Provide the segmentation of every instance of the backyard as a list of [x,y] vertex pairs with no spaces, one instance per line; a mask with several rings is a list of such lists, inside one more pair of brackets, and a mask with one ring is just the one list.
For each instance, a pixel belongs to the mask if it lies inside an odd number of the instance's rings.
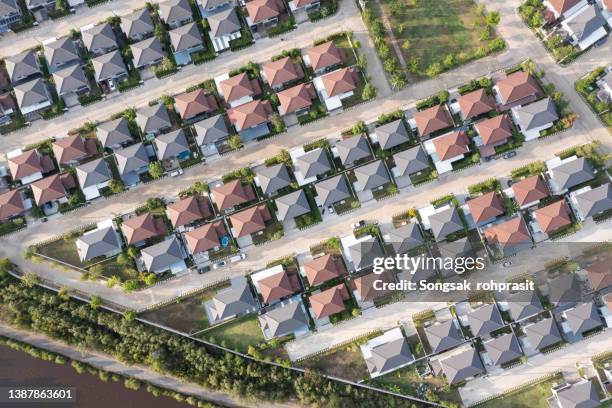
[[552,378],[528,387],[522,388],[516,392],[504,395],[481,404],[477,405],[478,408],[519,408],[525,406],[525,401],[529,401],[529,406],[535,408],[548,408],[549,406],[546,400],[552,395],[551,386],[560,379],[557,377]]
[[212,329],[199,334],[198,337],[242,352],[246,352],[249,345],[256,345],[264,341],[263,335],[258,320],[257,315],[251,314],[230,321]]

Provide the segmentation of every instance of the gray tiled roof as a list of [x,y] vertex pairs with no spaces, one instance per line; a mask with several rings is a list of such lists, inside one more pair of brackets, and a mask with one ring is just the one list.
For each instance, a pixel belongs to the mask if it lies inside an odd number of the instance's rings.
[[337,142],[335,146],[341,161],[345,166],[353,163],[358,160],[368,157],[371,153],[365,137],[362,135],[354,136]]
[[169,127],[172,125],[167,109],[162,103],[158,103],[158,104],[137,110],[136,115],[136,121],[141,129],[145,134]]
[[76,91],[85,87],[89,87],[89,83],[82,68],[78,65],[75,65],[64,68],[53,73],[54,82],[57,90],[60,95]]
[[92,51],[100,49],[104,50],[106,49],[110,49],[117,46],[117,41],[111,25],[107,23],[102,23],[86,30],[82,31],[82,39],[84,44],[88,50]]
[[134,59],[134,65],[137,67],[145,66],[165,57],[166,57],[159,39],[154,36],[131,45],[130,46]]
[[132,139],[128,126],[128,120],[123,117],[99,124],[96,129],[96,135],[104,147],[119,145],[131,141]]
[[218,293],[209,301],[206,303],[210,312],[212,312],[214,320],[212,323],[234,316],[239,315],[251,310],[256,307],[256,302],[246,281],[246,280],[239,284],[233,285],[229,288]]
[[364,360],[370,373],[383,373],[404,365],[413,361],[414,358],[409,348],[408,343],[404,337],[385,343],[376,346],[371,348],[371,357]]
[[426,327],[425,331],[428,342],[433,352],[435,353],[447,350],[461,344],[462,340],[461,335],[453,320],[449,320],[444,322]]
[[582,290],[581,285],[575,273],[561,275],[553,279],[548,282],[549,291],[548,298],[551,303],[557,303],[576,302],[580,300]]
[[391,181],[385,166],[382,160],[374,162],[355,168],[354,172],[360,186],[363,191],[367,190],[371,190],[384,185]]
[[141,250],[141,256],[147,270],[151,272],[162,271],[167,269],[174,264],[184,260],[180,245],[176,237],[171,238]]
[[78,52],[74,42],[70,37],[65,37],[55,41],[44,45],[44,53],[49,66],[64,64],[74,60],[75,61],[79,59]]
[[299,190],[280,197],[275,200],[278,210],[279,218],[280,220],[291,219],[308,213],[311,211],[307,197],[303,190]]
[[460,217],[456,207],[452,206],[449,208],[429,216],[429,221],[434,235],[437,240],[441,240],[450,234],[462,230],[464,228]]
[[41,73],[37,61],[37,55],[35,51],[29,50],[30,51],[25,51],[16,55],[5,58],[5,66],[11,81],[13,82],[21,78],[29,77],[29,76]]
[[534,291],[529,291],[527,292],[518,292],[510,296],[506,299],[508,303],[510,316],[516,321],[522,320],[531,316],[538,314],[544,310],[536,292]]
[[224,11],[211,15],[207,17],[209,23],[210,29],[211,34],[215,37],[220,37],[224,35],[230,34],[234,32],[240,31],[241,27],[240,21],[236,12],[234,8],[231,8]]
[[229,0],[202,0],[200,3],[205,10],[207,9],[211,9],[222,5],[229,2],[227,1]]
[[305,179],[308,178],[323,174],[333,169],[332,168],[326,151],[320,148],[318,148],[307,152],[303,155],[298,157],[296,161],[299,168]]
[[302,302],[296,301],[271,310],[259,317],[260,323],[264,329],[268,327],[271,337],[276,337],[284,335],[308,326],[308,320],[302,307]]
[[566,19],[565,23],[574,34],[577,41],[582,41],[586,39],[599,29],[604,26],[605,22],[596,6],[594,5],[590,5],[580,12],[573,15],[571,19]]
[[551,176],[560,190],[569,189],[587,181],[592,180],[594,177],[593,169],[589,163],[584,157],[580,157],[580,158],[564,163],[550,170]]
[[92,61],[95,73],[96,81],[100,81],[121,75],[123,73],[127,73],[126,67],[119,51],[116,50],[109,53],[93,58]]
[[393,156],[396,167],[400,176],[404,176],[428,169],[429,169],[429,160],[427,155],[423,148],[420,145],[400,152],[394,155]]
[[108,254],[121,249],[121,245],[117,233],[112,226],[107,228],[96,230],[81,236],[77,239],[76,244],[79,249],[79,253],[82,261],[88,261],[94,258]]
[[416,223],[409,223],[397,228],[389,231],[389,239],[396,253],[399,254],[405,253],[424,244],[424,241],[422,233],[418,224]]
[[331,205],[340,201],[351,197],[350,189],[347,183],[344,175],[341,174],[322,181],[315,184],[315,188],[320,201],[323,206]]
[[111,179],[111,173],[107,163],[104,159],[100,158],[80,165],[76,169],[76,174],[80,185],[82,189],[95,185],[103,183]]
[[122,175],[134,171],[143,167],[148,166],[149,162],[148,156],[142,143],[137,143],[123,149],[115,151],[115,157],[117,161],[119,173]]
[[580,334],[601,326],[602,322],[597,311],[596,305],[592,302],[584,303],[566,311],[565,313],[567,321],[571,329],[574,334]]
[[523,131],[527,131],[553,122],[559,118],[557,114],[554,102],[549,98],[544,98],[542,100],[526,105],[515,108],[515,110],[518,114],[518,123]]
[[375,258],[384,256],[384,253],[379,242],[376,238],[373,237],[363,241],[352,245],[348,248],[355,270],[359,270],[371,266],[373,263]]
[[476,376],[484,372],[484,368],[476,350],[473,348],[440,360],[440,363],[447,379],[450,384],[455,384],[467,378]]
[[190,150],[189,145],[186,139],[184,129],[179,129],[168,133],[157,136],[154,142],[156,148],[158,159],[162,160],[177,156],[179,154]]
[[508,333],[483,343],[489,357],[493,363],[493,365],[499,365],[507,363],[521,357],[522,353],[516,336],[512,333]]
[[382,149],[389,149],[409,141],[409,135],[402,119],[398,119],[398,120],[385,124],[376,128],[375,131],[378,141]]
[[474,336],[478,336],[487,335],[503,326],[501,316],[495,304],[487,304],[474,310],[467,315],[471,331]]
[[192,18],[192,12],[188,0],[166,0],[159,2],[159,16],[162,18],[164,22],[169,23],[175,21],[179,21],[186,20]]
[[145,35],[154,31],[154,26],[149,12],[145,7],[121,18],[121,27],[123,32],[129,37],[135,37],[141,35]]
[[279,163],[271,166],[261,166],[256,169],[255,173],[259,182],[260,186],[265,194],[272,194],[285,187],[289,186],[291,183],[291,178],[285,163]]
[[170,39],[175,52],[179,52],[185,50],[195,47],[203,45],[203,41],[201,35],[197,26],[195,23],[191,23],[169,31]]
[[537,350],[553,345],[562,340],[561,335],[553,318],[546,318],[535,323],[524,327],[524,331],[525,331],[530,344]]
[[584,217],[589,217],[603,212],[612,208],[612,190],[610,182],[600,186],[576,195],[576,200],[581,211]]
[[18,5],[17,4],[16,0],[1,0],[0,3],[0,17],[8,16],[9,15],[15,13],[21,13],[21,11]]
[[14,89],[15,94],[19,107],[21,108],[38,104],[49,100],[49,98],[45,82],[40,78],[21,84],[15,86]]
[[195,123],[194,126],[197,136],[196,138],[199,145],[210,144],[229,136],[229,132],[223,115],[216,115]]
[[597,390],[591,379],[586,381],[577,383],[566,389],[561,390],[557,392],[558,400],[560,404],[561,408],[594,408],[599,406],[600,402]]

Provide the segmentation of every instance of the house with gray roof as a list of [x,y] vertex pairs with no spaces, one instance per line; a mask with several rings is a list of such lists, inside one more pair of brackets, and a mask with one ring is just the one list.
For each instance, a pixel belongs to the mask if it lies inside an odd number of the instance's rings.
[[560,314],[562,318],[561,327],[567,340],[572,342],[581,339],[585,333],[604,326],[601,318],[593,301],[582,303],[570,309],[564,311]]
[[22,21],[22,14],[21,9],[18,4],[16,0],[0,0],[0,33],[7,32],[11,30],[11,26],[16,24]]
[[339,157],[343,165],[349,166],[360,160],[371,157],[371,152],[365,137],[363,134],[358,136],[354,136],[337,142],[333,149],[336,157]]
[[158,13],[163,22],[165,22],[172,30],[193,21],[191,7],[188,0],[165,0],[160,2],[159,3],[159,9]]
[[374,131],[370,136],[373,143],[378,143],[383,150],[387,150],[410,141],[409,135],[403,120],[399,119],[392,122],[376,127]]
[[183,129],[180,129],[164,134],[157,136],[152,143],[154,144],[157,157],[160,161],[175,158],[183,160],[191,156],[191,152]]
[[37,52],[32,50],[28,50],[12,56],[5,58],[5,67],[11,82],[14,86],[20,83],[22,83],[34,78],[42,75],[38,62]]
[[521,358],[522,352],[518,341],[514,333],[509,333],[494,338],[483,343],[486,353],[485,358],[490,365],[498,366],[515,361]]
[[105,228],[92,230],[85,233],[76,240],[76,246],[81,262],[86,262],[99,257],[110,257],[119,254],[122,248],[118,232],[111,226]]
[[560,161],[560,164],[549,167],[549,172],[551,184],[554,193],[561,194],[585,182],[592,180],[595,176],[593,168],[586,158],[582,157],[573,156],[571,157]]
[[317,195],[316,200],[319,205],[325,207],[330,206],[344,200],[351,198],[352,194],[345,177],[342,173],[333,177],[326,179],[315,184],[315,188]]
[[212,155],[217,153],[216,143],[226,140],[229,136],[229,132],[224,115],[216,115],[197,122],[193,125],[196,135],[196,141],[202,148],[204,155]]
[[241,23],[235,8],[230,8],[208,16],[207,19],[209,24],[210,30],[208,34],[213,44],[215,51],[219,52],[230,48],[230,40],[241,38]]
[[74,41],[69,37],[64,37],[55,41],[44,44],[44,53],[50,74],[53,73],[67,66],[80,63],[80,59],[78,51]]
[[477,337],[484,336],[488,337],[490,333],[503,327],[504,325],[500,313],[495,304],[486,304],[474,310],[467,314],[467,320],[472,334]]
[[526,334],[526,339],[531,348],[540,351],[546,348],[557,344],[563,341],[555,320],[552,318],[546,318],[534,323],[524,326],[523,330]]
[[19,84],[13,87],[18,105],[22,114],[26,115],[46,108],[52,105],[52,100],[48,90],[46,82],[40,78],[38,78],[31,81]]
[[145,248],[141,249],[141,258],[147,270],[152,273],[161,273],[169,270],[173,273],[176,273],[186,269],[185,258],[185,254],[176,236],[172,236],[172,237],[161,242]]
[[114,51],[99,56],[92,59],[92,63],[94,70],[96,82],[101,83],[105,81],[111,80],[115,82],[120,82],[126,78],[128,74],[128,72],[122,57],[119,51]]
[[349,264],[351,264],[355,272],[372,266],[375,258],[384,257],[385,255],[379,241],[374,237],[368,235],[366,239],[360,239],[355,243],[347,247],[350,260]]
[[571,38],[571,43],[576,46],[581,50],[585,50],[607,35],[605,26],[606,20],[602,17],[600,9],[595,5],[592,4],[587,7],[582,8],[580,11],[567,18],[562,21],[561,25]]
[[57,91],[59,96],[65,96],[71,94],[81,94],[90,91],[90,86],[83,70],[80,65],[72,65],[54,72],[53,77]]
[[40,10],[46,9],[46,12],[53,10],[55,7],[55,1],[51,0],[25,0],[26,7],[31,11],[34,13],[38,14],[37,12],[42,11]]
[[403,254],[420,247],[424,244],[424,239],[419,224],[414,222],[400,226],[399,228],[391,229],[385,236],[385,240],[392,245],[397,255],[398,254]]
[[209,17],[215,15],[219,13],[223,10],[225,10],[230,6],[234,6],[236,2],[233,0],[198,0],[197,2],[204,17]]
[[82,39],[85,46],[89,51],[91,53],[97,56],[108,53],[118,48],[117,40],[111,24],[105,22],[88,28],[81,31]]
[[251,290],[245,278],[241,277],[231,281],[231,286],[223,289],[216,293],[214,297],[204,303],[204,306],[209,323],[214,324],[257,311],[258,307]]
[[288,220],[292,220],[297,217],[310,213],[311,209],[308,200],[304,191],[300,189],[286,195],[276,198],[275,202],[278,209],[278,219],[283,221]]
[[395,328],[386,332],[382,335],[371,339],[366,343],[361,345],[360,348],[368,369],[371,378],[375,378],[401,368],[413,362],[414,358],[410,350],[407,340],[403,335],[400,328]]
[[122,117],[117,119],[101,123],[96,128],[96,136],[104,148],[114,149],[118,149],[122,147],[133,140],[128,127],[128,120],[124,117]]
[[140,175],[148,171],[149,163],[149,158],[145,148],[142,143],[138,143],[116,151],[114,155],[117,162],[119,173],[125,185],[132,185],[138,183]]
[[595,188],[590,188],[572,193],[572,201],[574,202],[578,217],[582,220],[601,214],[608,210],[612,209],[612,190],[610,182]]
[[567,274],[563,274],[553,279],[549,280],[548,285],[548,299],[550,303],[560,306],[576,303],[582,299],[582,293],[583,289],[580,281],[575,273],[571,273]]
[[178,65],[186,65],[192,62],[191,53],[198,52],[204,50],[205,48],[199,29],[195,23],[191,23],[169,31],[170,40],[175,60]]
[[80,187],[87,201],[98,197],[101,195],[99,190],[108,186],[109,183],[112,178],[112,174],[107,163],[103,158],[99,158],[80,165],[76,167],[76,174]]
[[295,165],[298,169],[304,179],[308,179],[322,175],[332,170],[332,168],[327,154],[325,150],[321,148],[316,148],[301,155],[294,160]]
[[271,166],[260,166],[255,169],[255,182],[262,190],[265,195],[272,195],[284,188],[289,186],[292,181],[287,166],[283,163],[278,163]]
[[298,335],[307,333],[309,329],[309,321],[302,301],[297,298],[288,303],[282,303],[280,306],[266,312],[258,317],[261,328],[265,339],[269,340],[273,338],[280,337],[293,333],[297,337]]
[[130,14],[121,17],[121,29],[128,39],[132,41],[141,41],[144,39],[154,34],[154,27],[149,10],[145,7]]
[[552,388],[553,396],[560,408],[595,408],[601,405],[597,389],[591,380],[583,379],[578,382],[570,385],[566,385],[559,388],[555,387]]
[[507,296],[507,298],[498,302],[501,309],[508,312],[511,318],[515,321],[520,321],[536,315],[544,311],[544,309],[538,296],[535,291],[526,291],[524,292],[518,292]]
[[130,45],[130,47],[133,57],[133,61],[134,65],[137,69],[141,69],[153,66],[161,63],[163,59],[166,55],[163,50],[161,43],[157,37],[152,37]]
[[527,141],[536,139],[540,136],[540,132],[553,126],[555,121],[559,119],[554,102],[549,98],[545,98],[527,105],[518,106],[511,109],[512,115],[516,124],[525,137]]
[[469,348],[469,349],[439,360],[440,364],[449,384],[456,384],[484,373],[484,367],[475,348]]
[[456,207],[451,205],[444,209],[433,214],[429,215],[429,222],[436,241],[442,241],[449,235],[463,230],[464,228],[463,224]]
[[380,188],[391,182],[390,178],[383,160],[379,160],[374,162],[355,168],[354,173],[357,179],[357,183],[355,183],[355,190],[358,192],[370,192]]
[[143,108],[136,111],[136,122],[145,136],[149,137],[157,135],[163,131],[170,129],[172,125],[168,112],[164,104],[160,103]]
[[397,153],[393,155],[393,158],[395,166],[391,170],[398,183],[400,183],[400,178],[406,178],[410,181],[409,176],[420,173],[421,172],[430,169],[429,158],[423,147],[419,145],[414,147]]
[[459,329],[458,323],[453,319],[440,323],[436,323],[424,328],[427,340],[430,346],[432,353],[437,353],[448,350],[457,346],[463,342],[463,339]]

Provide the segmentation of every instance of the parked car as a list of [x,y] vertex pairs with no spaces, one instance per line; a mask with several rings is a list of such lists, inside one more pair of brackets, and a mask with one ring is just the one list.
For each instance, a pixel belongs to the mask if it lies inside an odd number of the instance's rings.
[[205,273],[210,271],[211,269],[210,265],[207,265],[197,269],[198,273],[201,274]]
[[246,259],[246,255],[245,253],[241,253],[234,256],[229,259],[230,262],[237,262]]
[[352,228],[355,229],[365,226],[366,224],[365,220],[360,220],[352,225]]
[[511,151],[507,153],[503,156],[505,158],[503,159],[508,159],[513,157],[517,155],[517,152],[515,151]]
[[212,269],[217,269],[226,265],[228,263],[225,261],[220,261],[220,262],[213,264]]
[[335,212],[333,207],[331,204],[329,207],[328,205],[328,210],[330,214],[334,214],[334,212]]

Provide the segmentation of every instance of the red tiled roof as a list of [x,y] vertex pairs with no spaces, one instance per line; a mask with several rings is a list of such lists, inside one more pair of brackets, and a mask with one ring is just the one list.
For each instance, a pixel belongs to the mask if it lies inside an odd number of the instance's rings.
[[34,150],[30,150],[17,156],[13,157],[8,160],[9,168],[14,180],[18,180],[32,175],[39,172],[43,172],[43,170],[38,153]]
[[5,112],[3,111],[11,110],[15,111],[15,103],[12,97],[8,94],[3,94],[5,95],[0,95],[0,111]]
[[504,114],[478,122],[475,125],[482,140],[485,145],[495,145],[507,141],[512,135],[512,126],[508,116]]
[[253,101],[246,103],[231,109],[228,112],[228,116],[232,124],[237,127],[238,130],[242,130],[268,122],[268,116],[273,112],[269,101],[265,100],[253,100]]
[[526,224],[522,216],[518,216],[489,228],[484,231],[486,239],[494,243],[498,243],[502,248],[507,246],[521,243],[530,240],[530,235]]
[[191,253],[194,254],[212,249],[220,245],[220,237],[227,235],[227,232],[222,221],[215,221],[215,222],[203,225],[185,233],[185,237],[187,245]]
[[433,139],[433,144],[438,156],[441,161],[447,160],[469,152],[469,139],[465,130],[453,132],[447,135],[441,136]]
[[603,0],[602,3],[604,7],[607,11],[612,11],[612,0]]
[[212,193],[219,210],[223,210],[253,200],[255,195],[250,185],[242,185],[241,180],[233,180],[213,189]]
[[543,179],[539,175],[534,175],[511,185],[515,195],[515,199],[520,206],[537,201],[549,196],[549,190]]
[[55,141],[52,146],[53,152],[59,164],[64,164],[87,157],[88,153],[83,139],[79,134],[70,136]]
[[124,221],[121,226],[121,229],[126,239],[128,245],[136,243],[165,233],[164,221],[160,218],[154,218],[151,214],[147,213],[142,215],[130,218]]
[[570,215],[570,211],[566,201],[563,199],[541,208],[536,209],[534,212],[535,219],[542,230],[546,233],[557,230],[562,227],[569,225],[572,223]]
[[527,97],[539,94],[541,90],[535,79],[527,72],[522,71],[518,71],[497,82],[496,84],[503,103],[506,104],[510,104],[521,100]]
[[295,290],[285,270],[259,280],[258,283],[261,295],[264,303],[269,303],[271,302],[293,294]]
[[245,6],[248,14],[251,18],[254,23],[257,23],[280,15],[281,8],[276,0],[253,0],[246,3]]
[[453,126],[453,121],[445,105],[438,105],[433,107],[414,113],[414,119],[421,136],[422,137],[439,130]]
[[20,195],[18,190],[12,190],[7,192],[0,194],[0,219],[4,220],[20,214],[24,211],[23,203]]
[[461,96],[457,100],[459,105],[465,119],[468,119],[488,112],[495,109],[496,105],[494,99],[486,93],[485,89],[480,89]]
[[348,293],[344,284],[343,283],[326,290],[310,296],[309,301],[316,318],[320,319],[341,312],[345,310],[344,300],[348,298]]
[[606,288],[612,286],[612,256],[608,256],[596,262],[585,268],[586,269],[593,288],[594,290],[598,291]]
[[504,207],[501,198],[494,190],[483,195],[467,201],[467,204],[470,210],[472,217],[476,223],[494,218],[504,213]]
[[232,225],[236,233],[236,237],[242,237],[263,230],[265,227],[265,222],[271,219],[271,215],[266,204],[261,204],[233,214],[229,217]]
[[549,0],[549,3],[558,14],[561,15],[569,10],[573,7],[577,5],[582,0]]
[[345,56],[343,50],[337,48],[333,41],[330,41],[311,48],[306,51],[309,58],[310,64],[315,71],[332,66],[344,63],[345,61]]
[[167,208],[167,214],[173,225],[175,227],[189,224],[199,219],[206,218],[211,215],[204,198],[199,199],[195,196],[191,196],[189,197],[171,204]]
[[63,184],[60,175],[56,174],[37,181],[31,184],[32,190],[36,204],[39,205],[54,201],[66,196],[66,192]]
[[312,106],[312,101],[316,96],[313,84],[309,83],[307,84],[300,84],[277,93],[280,105],[285,113],[289,113]]
[[269,84],[273,87],[281,85],[287,82],[303,78],[304,76],[301,66],[294,63],[290,57],[286,57],[278,60],[269,62],[263,65],[263,71]]
[[203,89],[196,89],[196,90],[179,94],[174,97],[175,101],[175,105],[181,117],[185,119],[194,117],[200,114],[206,113],[214,111],[219,107],[214,96],[208,93]]
[[394,281],[393,277],[389,271],[386,271],[379,275],[372,273],[359,277],[354,280],[355,287],[362,301],[370,301],[381,297],[386,295],[390,293],[390,290],[376,290],[374,287],[374,282],[378,280],[389,283]]
[[310,285],[315,286],[342,275],[346,275],[346,270],[343,262],[340,256],[336,255],[327,254],[304,263],[303,267]]
[[251,96],[258,94],[260,91],[259,85],[256,79],[254,80],[249,79],[248,74],[243,72],[220,82],[220,86],[224,99],[228,102],[240,99],[244,97]]
[[323,85],[328,96],[331,97],[345,93],[354,90],[356,87],[356,77],[357,73],[354,67],[345,68],[323,75],[321,78]]
[[312,3],[318,0],[293,0],[293,2],[294,6],[298,8]]

